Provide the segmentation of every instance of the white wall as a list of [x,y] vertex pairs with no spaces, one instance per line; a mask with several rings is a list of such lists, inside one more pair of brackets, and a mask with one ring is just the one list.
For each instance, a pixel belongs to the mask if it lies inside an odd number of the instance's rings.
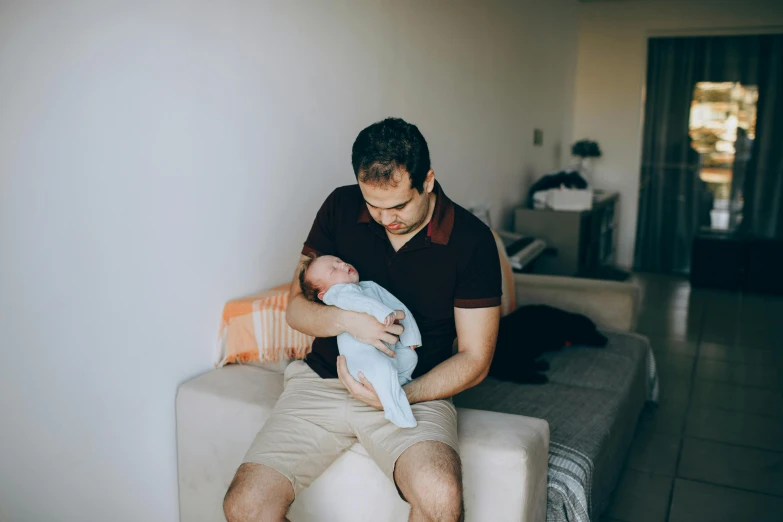
[[643,94],[646,70],[646,45],[648,35],[729,34],[738,31],[758,32],[763,29],[783,26],[783,2],[776,0],[710,1],[694,0],[686,1],[648,1],[589,3],[580,5],[579,22],[579,43],[573,130],[575,139],[586,137],[599,141],[604,156],[596,162],[596,187],[621,191],[621,207],[618,255],[619,265],[632,265],[635,240],[641,154]]
[[[334,186],[353,182],[349,149],[359,129],[390,114],[418,123],[431,145],[434,167],[448,194],[458,202],[490,202],[497,206],[494,216],[523,197],[523,172],[554,168],[559,139],[569,140],[570,100],[576,52],[576,3],[572,0],[509,2],[215,2],[110,3],[101,1],[35,2],[0,2],[0,334],[3,362],[0,366],[0,521],[177,521],[174,398],[178,383],[208,369],[222,305],[226,300],[288,280],[317,206]],[[530,143],[534,126],[545,129],[546,146],[534,149]]]

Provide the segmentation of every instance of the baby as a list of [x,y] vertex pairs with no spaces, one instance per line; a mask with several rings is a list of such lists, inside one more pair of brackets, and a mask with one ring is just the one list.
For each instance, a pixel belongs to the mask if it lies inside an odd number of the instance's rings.
[[410,311],[394,296],[375,282],[359,282],[359,275],[353,266],[334,256],[325,255],[305,261],[299,275],[300,285],[304,296],[309,300],[335,306],[345,310],[367,313],[389,327],[395,320],[395,310],[402,310],[406,315],[401,321],[404,331],[393,348],[396,358],[389,357],[370,345],[360,342],[346,332],[337,335],[338,351],[345,357],[349,372],[357,381],[359,372],[372,384],[383,406],[386,419],[400,427],[415,427],[417,424],[402,386],[410,381],[418,358],[413,348],[420,346],[422,341],[417,325]]

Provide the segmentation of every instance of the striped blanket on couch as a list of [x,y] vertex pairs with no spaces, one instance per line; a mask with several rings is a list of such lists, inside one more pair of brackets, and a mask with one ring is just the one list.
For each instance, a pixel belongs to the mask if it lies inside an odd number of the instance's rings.
[[545,356],[550,364],[549,383],[544,385],[523,385],[489,379],[455,397],[455,404],[460,407],[490,410],[542,418],[550,424],[550,443],[547,516],[547,522],[588,522],[605,509],[620,472],[634,433],[639,414],[647,401],[658,402],[658,380],[654,357],[648,340],[642,336],[624,333],[608,333],[609,343],[605,348],[572,347]]

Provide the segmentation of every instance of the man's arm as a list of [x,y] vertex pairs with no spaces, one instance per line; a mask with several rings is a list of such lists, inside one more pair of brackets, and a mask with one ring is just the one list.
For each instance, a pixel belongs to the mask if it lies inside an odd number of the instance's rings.
[[487,376],[496,345],[500,314],[500,306],[495,307],[469,309],[463,308],[455,308],[455,318],[458,342],[458,353],[438,365],[430,371],[407,384],[403,388],[410,403],[414,403],[447,398],[478,384]]
[[[286,318],[289,325],[294,329],[314,337],[332,337],[344,332],[348,332],[355,338],[361,342],[372,345],[384,353],[393,357],[395,352],[383,343],[385,342],[393,346],[404,329],[401,325],[393,324],[387,327],[368,314],[354,312],[309,301],[302,294],[298,277],[302,262],[308,258],[302,255],[296,269],[291,286]],[[398,311],[396,319],[402,319],[404,314]]]
[[[496,344],[501,307],[497,307],[469,309],[455,308],[455,318],[459,342],[458,353],[443,362],[424,375],[403,386],[409,402],[414,403],[447,398],[478,384],[487,376]],[[376,409],[384,409],[371,383],[360,373],[358,382],[349,373],[343,356],[339,356],[337,363],[338,377],[353,397]]]

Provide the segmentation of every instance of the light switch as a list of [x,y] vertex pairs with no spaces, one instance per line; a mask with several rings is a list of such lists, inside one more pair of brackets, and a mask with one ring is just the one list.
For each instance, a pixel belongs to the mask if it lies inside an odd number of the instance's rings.
[[542,146],[543,144],[543,130],[539,129],[534,129],[534,138],[533,142],[534,146]]

